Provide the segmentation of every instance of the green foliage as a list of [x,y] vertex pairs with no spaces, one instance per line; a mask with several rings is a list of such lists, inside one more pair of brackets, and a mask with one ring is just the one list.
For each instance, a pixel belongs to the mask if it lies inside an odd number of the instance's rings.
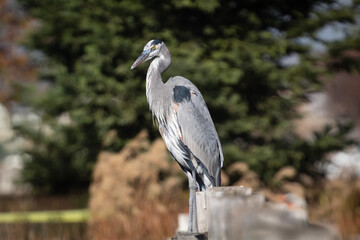
[[[318,1],[232,1],[228,0],[196,1],[152,1],[107,0],[69,1],[59,0],[51,1],[19,0],[32,16],[40,20],[41,25],[29,42],[29,46],[44,52],[51,63],[43,69],[43,79],[54,84],[46,96],[38,98],[34,106],[41,111],[44,122],[52,129],[52,133],[32,132],[21,128],[21,132],[36,143],[35,147],[28,151],[33,160],[27,162],[23,178],[40,189],[54,192],[75,190],[88,184],[92,166],[100,150],[118,150],[141,129],[147,128],[154,136],[158,136],[152,122],[145,96],[145,80],[146,64],[131,72],[129,67],[140,53],[144,44],[151,39],[160,38],[165,41],[173,56],[173,65],[163,76],[164,80],[173,75],[181,75],[193,81],[203,93],[218,130],[225,154],[225,167],[236,161],[245,161],[266,181],[282,166],[291,164],[302,172],[313,173],[315,165],[322,160],[327,152],[344,147],[348,143],[344,141],[345,131],[341,130],[320,132],[311,142],[297,138],[292,131],[291,120],[297,117],[295,106],[301,102],[307,92],[319,89],[318,76],[327,71],[315,66],[315,60],[309,55],[308,47],[297,42],[296,38],[304,36],[313,37],[318,29],[332,21],[353,22],[355,7],[339,7],[330,0]],[[296,65],[285,67],[280,64],[280,58],[292,53],[297,53],[301,61]],[[58,123],[57,118],[65,113],[70,116],[71,123],[65,126]]]

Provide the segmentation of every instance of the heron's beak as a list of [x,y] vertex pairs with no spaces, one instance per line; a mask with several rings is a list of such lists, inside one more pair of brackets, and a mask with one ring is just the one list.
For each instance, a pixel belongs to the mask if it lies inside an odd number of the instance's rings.
[[133,69],[142,63],[150,59],[148,57],[151,51],[151,49],[149,49],[142,52],[142,53],[133,64],[131,67],[131,69]]

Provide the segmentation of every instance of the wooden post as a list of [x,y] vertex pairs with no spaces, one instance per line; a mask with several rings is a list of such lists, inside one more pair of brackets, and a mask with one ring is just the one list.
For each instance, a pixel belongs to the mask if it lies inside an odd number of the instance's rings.
[[264,204],[265,200],[262,194],[252,194],[252,190],[250,188],[238,187],[217,187],[215,188],[211,188],[206,191],[206,197],[208,213],[208,231],[209,239],[215,240],[220,239],[230,239],[230,234],[239,236],[241,229],[241,223],[236,221],[237,217],[241,212],[242,210],[251,206],[261,208]]
[[197,211],[197,215],[198,231],[201,233],[207,233],[208,231],[208,222],[207,207],[206,196],[205,192],[196,192],[196,197]]
[[288,208],[286,204],[265,203],[265,199],[263,195],[258,193],[252,193],[251,189],[242,187],[217,187],[208,189],[204,192],[196,192],[198,224],[199,233],[178,233],[171,239],[176,240],[193,240],[200,239],[223,240],[254,240],[273,239],[282,240],[295,239],[310,240],[314,239],[319,240],[339,240],[334,229],[330,230],[320,225],[310,224],[304,219],[299,218],[296,210]]
[[205,192],[196,192],[197,213],[198,231],[201,233],[207,233],[208,231],[209,208],[214,197],[228,196],[229,195],[240,198],[241,199],[245,197],[247,198],[251,198],[251,200],[247,200],[253,204],[260,205],[264,204],[264,199],[263,195],[259,194],[252,194],[252,190],[250,188],[238,187],[216,187],[207,189]]

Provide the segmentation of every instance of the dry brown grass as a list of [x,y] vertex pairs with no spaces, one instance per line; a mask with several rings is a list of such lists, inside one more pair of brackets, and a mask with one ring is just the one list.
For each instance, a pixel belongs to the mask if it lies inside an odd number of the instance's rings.
[[328,223],[337,227],[342,240],[352,240],[360,234],[360,180],[352,180],[338,179],[331,181],[327,181],[322,184],[322,188],[316,189],[312,189],[312,192],[308,191],[308,196],[311,200],[309,203],[309,216],[312,221],[318,221]]
[[[177,219],[178,213],[187,211],[187,195],[177,195],[179,201],[168,199],[146,200],[141,191],[135,198],[134,207],[131,211],[127,212],[122,219],[111,218],[93,223],[29,223],[22,223],[0,224],[0,239],[3,240],[103,240],[129,239],[134,240],[140,239],[157,240],[166,239],[174,235],[177,225]],[[50,210],[69,209],[77,207],[79,201],[77,197],[72,196],[42,197],[22,197],[0,198],[0,211],[4,212],[17,211]]]
[[98,240],[112,240],[116,239],[129,240],[138,240],[142,239],[153,240],[166,239],[174,235],[177,225],[177,217],[180,212],[184,212],[188,209],[186,205],[173,202],[165,201],[162,203],[162,207],[159,208],[159,203],[152,201],[138,201],[136,204],[140,210],[139,212],[131,214],[122,219],[109,219],[98,221],[95,223],[89,225],[89,232],[91,239]]
[[352,239],[352,237],[360,234],[360,190],[352,186],[347,194],[345,195],[341,205],[341,211],[337,217],[337,221],[339,229],[344,239]]
[[146,132],[142,131],[118,153],[112,153],[102,152],[99,156],[98,160],[94,168],[93,179],[90,189],[89,210],[90,210],[91,222],[89,228],[90,234],[94,240],[113,239],[165,239],[174,235],[177,225],[177,217],[179,212],[186,211],[188,199],[184,195],[182,178],[178,176],[182,174],[180,168],[175,161],[169,161],[169,154],[163,141],[158,139],[151,143]]

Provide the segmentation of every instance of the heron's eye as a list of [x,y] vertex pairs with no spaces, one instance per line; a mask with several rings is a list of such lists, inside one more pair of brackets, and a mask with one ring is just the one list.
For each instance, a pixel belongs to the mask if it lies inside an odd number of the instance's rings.
[[156,46],[154,46],[153,45],[152,50],[155,50],[156,48]]

